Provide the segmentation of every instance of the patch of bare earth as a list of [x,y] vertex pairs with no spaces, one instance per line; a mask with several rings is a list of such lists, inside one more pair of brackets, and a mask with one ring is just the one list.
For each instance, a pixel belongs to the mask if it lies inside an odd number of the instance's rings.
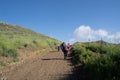
[[[0,77],[1,77],[0,79],[3,79],[4,77],[4,80],[6,79],[7,80],[72,80],[66,76],[70,76],[68,75],[72,74],[72,68],[71,64],[69,60],[64,60],[63,55],[63,53],[61,52],[50,52],[48,53],[47,53],[41,56],[32,58],[30,59],[26,59],[26,61],[18,65],[16,64],[5,68],[1,68],[0,71]],[[31,55],[26,54],[29,56]]]

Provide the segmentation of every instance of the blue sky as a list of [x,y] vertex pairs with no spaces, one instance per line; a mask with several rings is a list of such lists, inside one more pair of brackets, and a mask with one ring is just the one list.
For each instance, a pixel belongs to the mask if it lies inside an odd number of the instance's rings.
[[[83,41],[87,41],[88,38],[90,38],[92,42],[92,40],[97,40],[101,39],[101,37],[107,41],[112,39],[113,40],[112,38],[116,39],[117,41],[120,40],[120,0],[0,0],[0,21],[9,23],[10,24],[16,24],[33,30],[40,33],[50,36],[62,41],[68,42]],[[102,31],[101,35],[97,34]]]

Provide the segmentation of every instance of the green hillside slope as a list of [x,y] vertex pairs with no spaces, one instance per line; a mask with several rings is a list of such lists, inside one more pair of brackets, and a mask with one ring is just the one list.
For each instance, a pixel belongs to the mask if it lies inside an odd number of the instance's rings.
[[15,58],[19,55],[18,53],[18,49],[37,49],[35,50],[40,49],[55,49],[57,44],[61,41],[59,41],[57,40],[49,37],[42,34],[37,33],[29,29],[27,29],[23,27],[17,25],[13,25],[1,22],[0,23],[0,56],[11,57],[15,57]]
[[[102,41],[95,41],[97,42],[82,43],[78,42],[74,44],[73,45],[71,49],[72,60],[73,60],[74,65],[75,65],[79,66],[76,68],[76,72],[80,73],[79,74],[77,75],[81,77],[81,74],[82,74],[85,79],[82,80],[120,80],[120,45],[118,44],[106,43],[108,42]],[[84,70],[82,71],[85,73],[81,73],[82,72],[78,70]],[[82,69],[81,68],[82,66]]]

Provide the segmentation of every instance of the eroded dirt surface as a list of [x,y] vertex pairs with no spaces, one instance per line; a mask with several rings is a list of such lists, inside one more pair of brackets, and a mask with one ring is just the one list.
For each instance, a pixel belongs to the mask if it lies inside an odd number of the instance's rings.
[[64,53],[60,52],[51,51],[51,52],[44,54],[46,55],[39,56],[39,57],[24,61],[23,63],[18,64],[7,67],[0,70],[0,79],[2,80],[2,79],[6,80],[4,79],[9,80],[72,80],[66,76],[68,76],[68,75],[72,74],[72,67],[70,62],[68,58],[68,60],[64,60],[63,55],[63,54]]

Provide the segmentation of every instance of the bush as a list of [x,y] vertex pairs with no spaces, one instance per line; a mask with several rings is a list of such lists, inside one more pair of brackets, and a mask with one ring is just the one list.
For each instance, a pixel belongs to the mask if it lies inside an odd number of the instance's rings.
[[96,43],[93,44],[92,42],[89,46],[85,44],[76,43],[78,44],[74,44],[71,50],[71,53],[74,54],[73,60],[75,60],[73,61],[77,63],[76,64],[82,63],[84,66],[84,68],[90,80],[120,80],[120,50],[119,46],[110,44],[109,45],[103,44],[101,48],[100,45]]
[[103,56],[97,57],[91,60],[86,63],[85,68],[87,70],[90,77],[90,80],[113,80],[114,78],[114,69],[115,65],[114,65],[112,60],[110,59],[111,58],[105,55],[101,55]]
[[12,57],[17,58],[18,57],[18,53],[16,48],[15,48],[14,44],[7,42],[2,42],[1,40],[0,45],[0,55],[6,57]]

